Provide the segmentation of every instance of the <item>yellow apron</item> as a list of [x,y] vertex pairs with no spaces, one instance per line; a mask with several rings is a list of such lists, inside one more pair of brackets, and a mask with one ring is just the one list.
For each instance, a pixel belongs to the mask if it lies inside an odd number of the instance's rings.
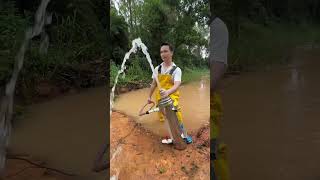
[[[222,106],[222,102],[220,96],[216,93],[210,96],[210,124],[211,128],[210,133],[210,138],[213,139],[217,140],[219,138],[220,128],[220,121],[222,117],[223,111]],[[216,158],[213,163],[214,163],[214,167],[216,179],[221,180],[229,180],[230,178],[229,166],[227,160],[227,147],[225,144],[221,143],[216,146],[217,150],[215,154]]]
[[[158,78],[161,88],[167,90],[173,87],[174,85],[174,84],[173,80],[172,75],[168,74],[162,74],[158,73]],[[170,95],[169,95],[173,101],[173,104],[176,108],[177,106],[178,111],[176,112],[177,116],[178,119],[180,124],[182,124],[182,116],[181,109],[179,106],[179,100],[180,94],[178,90]],[[160,91],[157,86],[156,93],[156,99],[158,105],[160,99],[161,99]],[[160,121],[163,122],[165,118],[164,119],[164,115],[159,111],[158,113]]]

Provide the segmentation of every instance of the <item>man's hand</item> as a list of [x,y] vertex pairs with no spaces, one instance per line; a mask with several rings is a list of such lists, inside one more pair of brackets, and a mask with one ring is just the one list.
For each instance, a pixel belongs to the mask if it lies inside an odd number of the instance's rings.
[[169,96],[170,94],[169,90],[161,89],[160,92],[161,97],[164,98]]
[[223,77],[224,74],[226,70],[226,66],[225,64],[221,62],[213,61],[213,62],[210,66],[211,80],[211,84],[210,82],[211,88],[211,93],[214,93],[216,91],[219,84],[219,82]]

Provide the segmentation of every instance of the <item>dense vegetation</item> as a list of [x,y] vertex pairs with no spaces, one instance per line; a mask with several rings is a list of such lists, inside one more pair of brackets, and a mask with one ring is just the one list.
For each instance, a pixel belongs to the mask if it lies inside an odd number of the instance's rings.
[[[229,71],[237,71],[256,70],[260,67],[268,67],[275,64],[287,63],[293,48],[306,44],[316,44],[320,42],[319,22],[320,18],[320,2],[316,0],[301,1],[297,0],[247,0],[243,1],[231,0],[186,0],[182,1],[160,0],[131,0],[111,1],[111,9],[103,0],[58,0],[50,2],[47,11],[52,13],[52,23],[44,27],[50,38],[49,48],[46,54],[39,53],[41,37],[35,37],[32,41],[26,54],[24,66],[17,85],[17,95],[26,98],[43,94],[41,86],[46,86],[59,91],[67,91],[72,88],[85,88],[104,84],[109,80],[108,76],[110,71],[111,79],[110,86],[113,85],[113,80],[125,54],[131,47],[131,43],[133,39],[140,37],[147,47],[155,66],[161,63],[159,47],[162,42],[169,42],[175,47],[174,62],[182,68],[184,82],[190,81],[208,73],[208,45],[209,29],[208,25],[210,14],[215,14],[225,21],[229,29],[230,35],[229,60]],[[27,1],[19,0],[0,0],[0,81],[2,89],[10,77],[15,57],[22,43],[26,29],[33,25],[34,15],[40,3],[40,0]],[[124,86],[140,84],[145,85],[150,83],[151,71],[146,59],[142,53],[138,52],[129,59],[127,66],[125,78],[120,80],[120,85]],[[110,61],[110,70],[108,67]]]
[[[33,38],[26,53],[23,69],[19,76],[19,80],[17,84],[17,92],[21,97],[28,98],[44,93],[41,86],[47,86],[47,89],[55,89],[58,91],[66,91],[72,87],[76,88],[91,87],[100,84],[106,84],[107,75],[107,55],[109,54],[107,38],[107,29],[109,8],[104,1],[92,0],[84,0],[80,1],[74,0],[59,0],[50,2],[47,8],[47,12],[52,14],[52,23],[46,26],[45,30],[49,36],[49,46],[46,54],[40,53],[39,50],[41,36]],[[26,29],[33,25],[35,12],[40,4],[40,0],[29,1],[15,0],[6,0],[0,2],[0,43],[1,48],[0,61],[0,80],[2,88],[10,77],[13,67],[15,57],[22,43]]]
[[[173,60],[178,66],[182,68],[184,82],[190,81],[196,79],[205,74],[208,74],[208,66],[207,53],[205,50],[208,46],[208,40],[209,30],[207,24],[209,17],[209,7],[207,1],[203,0],[186,0],[182,1],[160,0],[124,0],[122,1],[112,1],[111,10],[111,30],[112,49],[111,60],[111,85],[118,69],[122,62],[124,55],[131,47],[131,41],[136,38],[140,37],[142,41],[147,47],[154,65],[155,66],[161,63],[160,52],[160,44],[163,42],[170,42],[175,48]],[[132,55],[128,62],[126,75],[126,79],[121,79],[119,83],[123,85],[138,83],[146,84],[150,83],[151,77],[151,70],[145,56],[141,52]]]
[[294,47],[306,44],[318,44],[320,41],[320,30],[319,26],[320,20],[320,1],[314,0],[308,0],[304,1],[296,0],[246,0],[242,1],[232,0],[215,0],[210,2],[211,12],[225,21],[229,28],[230,36],[230,47],[229,60],[232,68],[238,70],[254,70],[259,67],[267,67],[274,64],[287,63],[290,59],[290,55]]

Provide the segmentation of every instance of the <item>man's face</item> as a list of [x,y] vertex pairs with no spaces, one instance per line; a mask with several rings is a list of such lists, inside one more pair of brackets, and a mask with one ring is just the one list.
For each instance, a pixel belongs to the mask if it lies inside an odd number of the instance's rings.
[[172,60],[173,53],[174,52],[170,51],[170,49],[168,45],[165,45],[161,47],[160,51],[161,59],[166,62],[170,61],[171,60]]

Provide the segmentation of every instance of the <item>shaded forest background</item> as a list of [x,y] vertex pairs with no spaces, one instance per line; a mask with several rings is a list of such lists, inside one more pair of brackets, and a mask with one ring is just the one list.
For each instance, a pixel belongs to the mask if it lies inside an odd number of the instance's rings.
[[[203,0],[172,1],[166,0],[123,0],[121,1],[112,1],[111,10],[111,30],[112,44],[111,67],[111,83],[120,65],[125,53],[129,50],[131,41],[137,37],[141,37],[142,40],[148,47],[155,65],[161,63],[159,55],[159,44],[166,41],[172,43],[176,49],[174,57],[174,61],[180,66],[184,72],[184,83],[188,81],[205,74],[208,64],[208,51],[207,53],[209,32],[208,25],[210,22],[210,14],[214,14],[224,20],[229,29],[230,42],[229,51],[229,72],[257,71],[263,69],[269,69],[276,65],[286,64],[290,62],[292,52],[296,50],[296,47],[308,45],[314,46],[320,43],[320,30],[319,26],[320,16],[320,2],[316,0],[298,1],[300,0],[246,0],[242,1],[232,0],[213,0],[215,1]],[[128,68],[126,79],[121,81],[123,84],[133,82],[141,83],[150,81],[150,71],[147,62],[142,54],[134,55]],[[197,75],[193,74],[197,71]]]
[[[168,42],[174,46],[174,54],[173,61],[183,70],[183,82],[188,82],[196,79],[208,73],[208,65],[206,48],[208,47],[208,43],[209,29],[207,24],[210,12],[207,0],[186,0],[182,1],[160,0],[124,0],[122,1],[111,1],[111,37],[112,43],[111,66],[111,86],[122,62],[124,55],[131,47],[131,43],[133,39],[140,37],[142,41],[148,48],[154,66],[159,65],[162,61],[160,57],[160,46],[162,42]],[[140,51],[136,54],[132,55],[127,64],[126,79],[120,79],[119,85],[141,84],[147,86],[151,79],[151,70],[146,58]]]
[[287,64],[290,60],[290,56],[297,46],[309,45],[313,46],[320,43],[320,30],[319,26],[320,20],[320,1],[316,0],[307,0],[303,1],[297,0],[245,0],[241,1],[233,0],[214,0],[210,5],[214,14],[224,20],[229,27],[230,39],[230,48],[229,55],[230,69],[242,71],[252,70],[256,70],[260,67],[264,68],[279,64]]
[[[33,38],[25,55],[24,64],[17,83],[16,93],[19,98],[26,102],[31,102],[34,97],[43,96],[45,97],[67,92],[73,89],[78,89],[92,87],[106,84],[107,79],[107,61],[109,53],[109,45],[107,39],[109,24],[109,6],[106,1],[94,0],[57,0],[50,1],[46,11],[52,14],[52,23],[45,26],[45,30],[49,37],[49,46],[46,54],[39,52],[39,48],[41,39],[41,35]],[[26,1],[22,0],[0,0],[0,45],[1,49],[0,58],[0,80],[2,89],[11,76],[16,55],[22,43],[27,28],[33,26],[35,13],[41,1],[39,0]]]
[[[86,88],[105,85],[110,76],[110,86],[112,86],[114,78],[125,54],[131,47],[131,41],[139,36],[146,45],[155,66],[161,63],[159,47],[162,42],[169,42],[175,47],[174,62],[183,69],[183,81],[188,82],[208,74],[208,46],[210,15],[213,12],[226,22],[230,32],[229,63],[228,71],[234,71],[239,72],[271,67],[280,64],[287,64],[290,60],[290,56],[297,46],[320,44],[320,2],[316,0],[307,0],[303,1],[295,0],[246,0],[242,1],[232,0],[217,0],[213,1],[205,0],[131,0],[111,1],[110,9],[107,1],[101,0],[56,0],[49,3],[48,12],[52,13],[52,23],[45,27],[50,42],[47,54],[40,54],[39,49],[41,37],[35,37],[30,45],[30,49],[26,53],[24,66],[19,78],[16,94],[27,102],[38,96],[46,96],[76,89]],[[0,0],[0,73],[1,91],[11,75],[13,67],[14,59],[22,43],[26,29],[33,24],[35,12],[41,0]],[[151,80],[151,70],[143,54],[139,52],[132,56],[128,62],[125,77],[120,79],[119,86],[135,86],[146,87]],[[111,39],[107,40],[109,34]]]

